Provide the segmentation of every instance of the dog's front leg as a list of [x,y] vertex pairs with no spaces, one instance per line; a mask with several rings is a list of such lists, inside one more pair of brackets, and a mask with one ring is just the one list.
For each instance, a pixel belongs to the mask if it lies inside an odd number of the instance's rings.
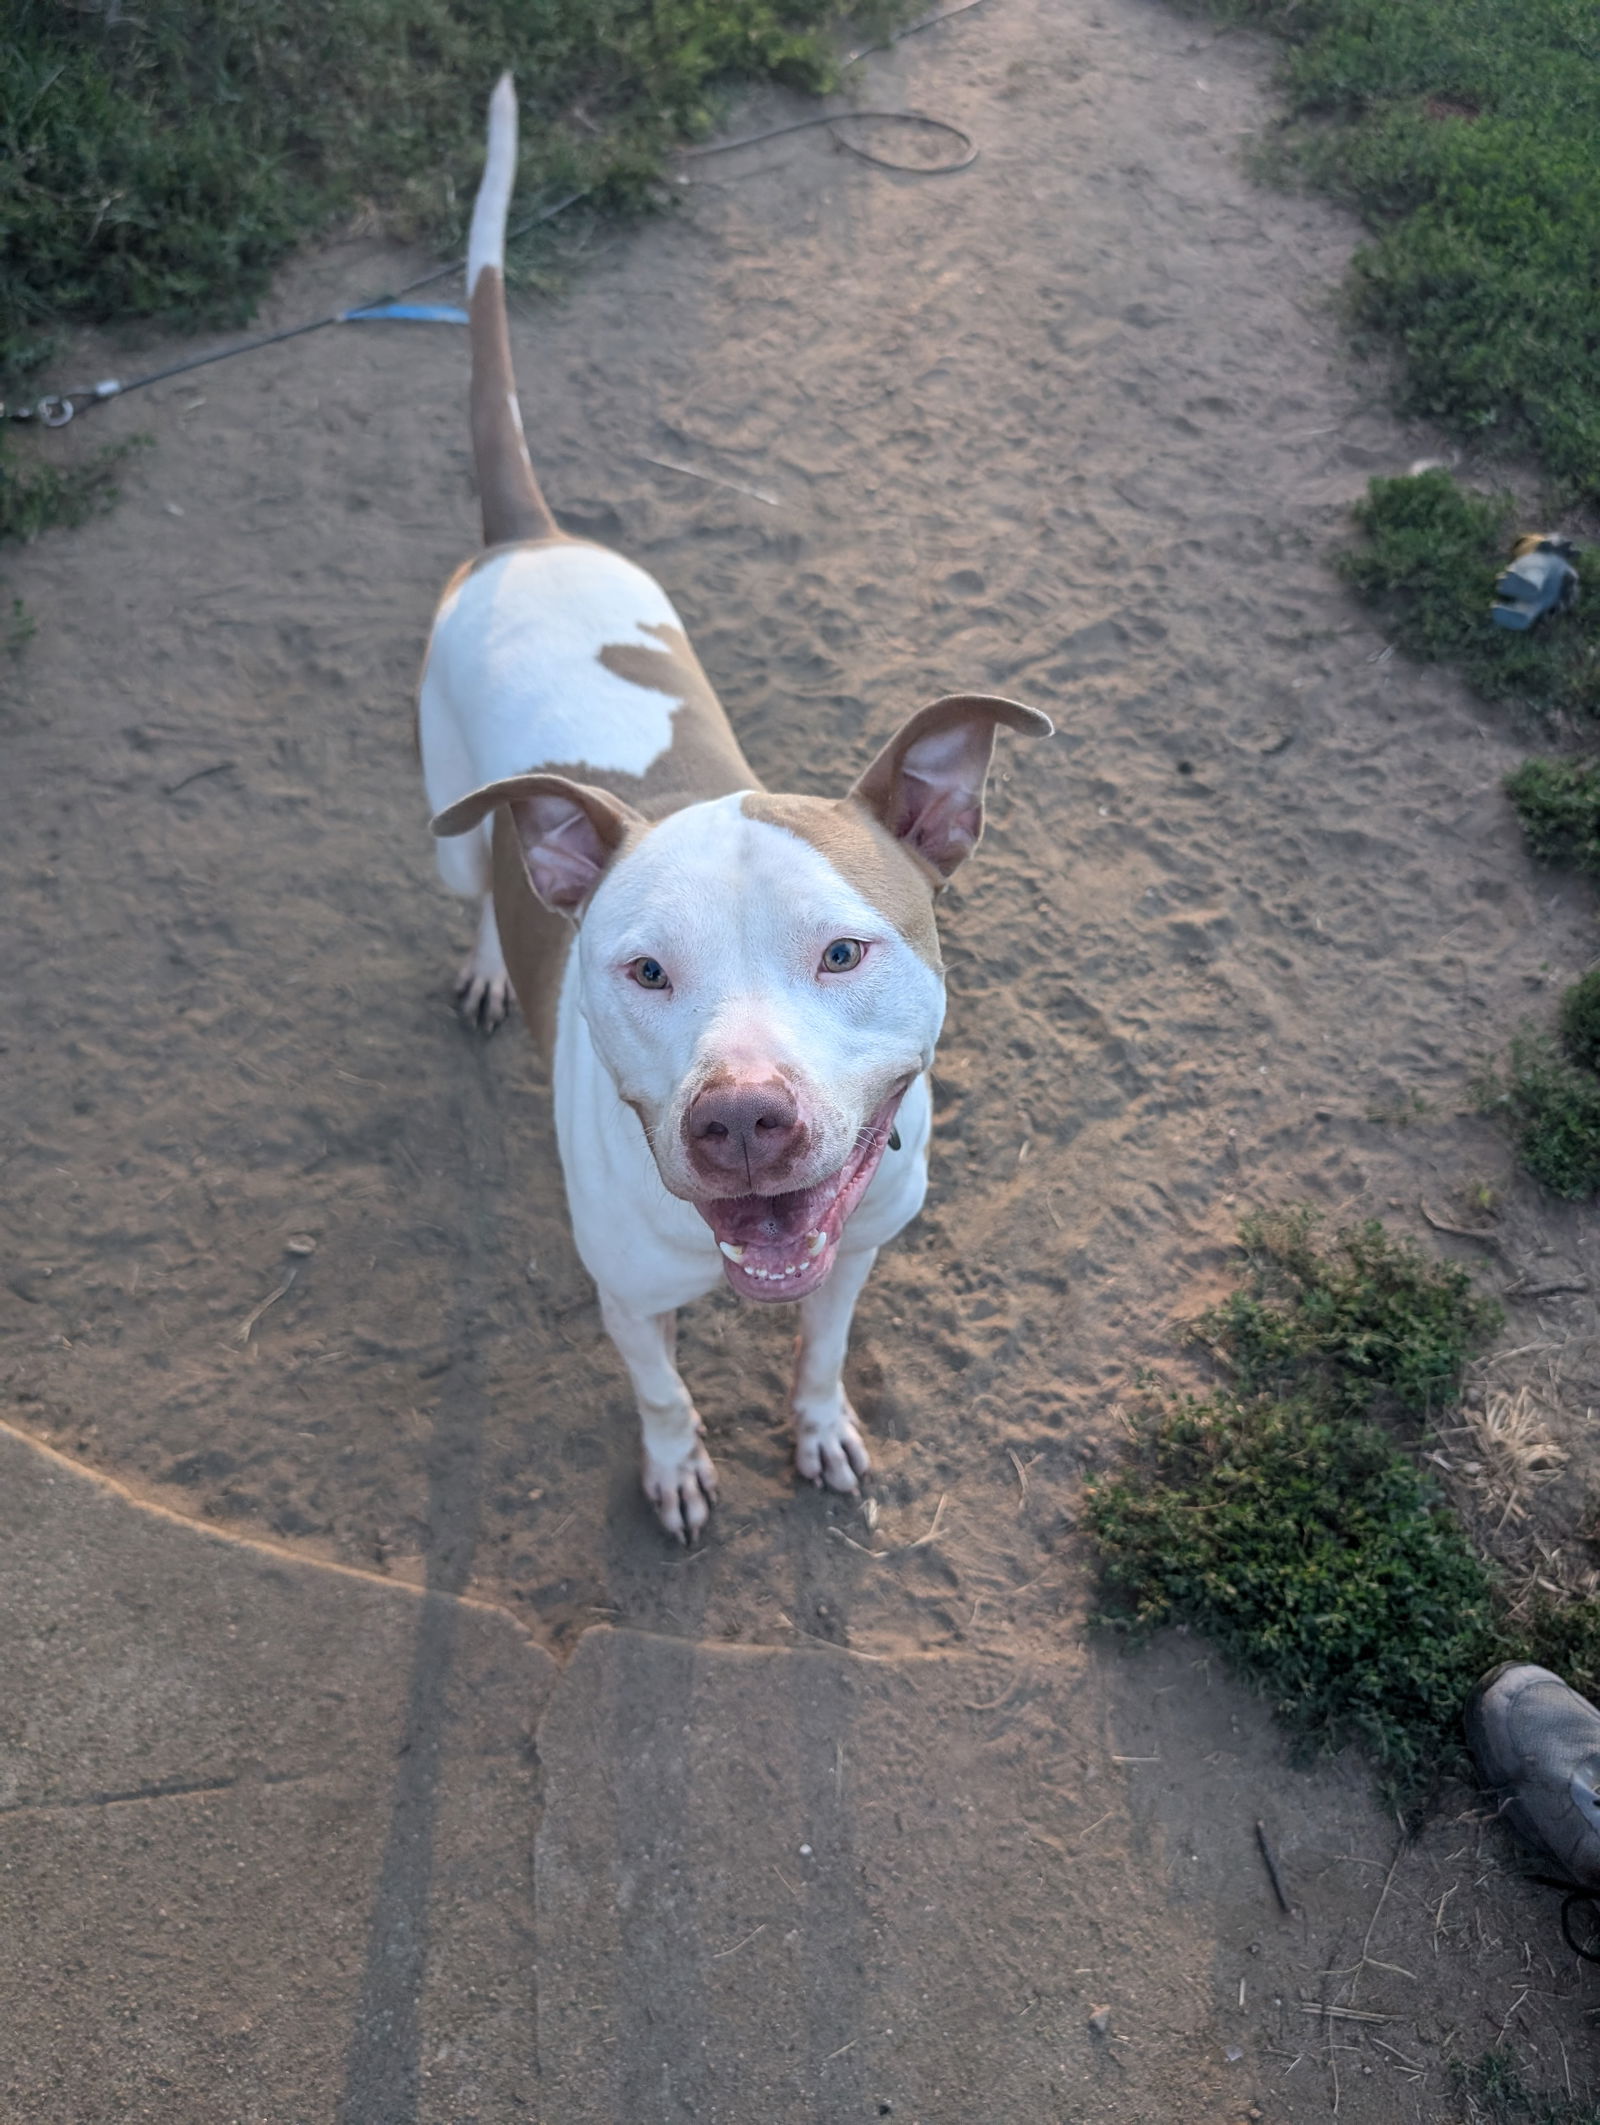
[[676,1313],[637,1314],[602,1289],[600,1298],[603,1321],[629,1372],[642,1424],[643,1486],[667,1532],[687,1543],[704,1527],[717,1495],[716,1471],[702,1444],[703,1427],[675,1364]]
[[801,1325],[792,1400],[796,1426],[796,1465],[799,1475],[838,1491],[853,1493],[871,1465],[854,1412],[845,1394],[842,1375],[855,1304],[875,1262],[877,1248],[839,1257],[826,1283],[800,1302]]

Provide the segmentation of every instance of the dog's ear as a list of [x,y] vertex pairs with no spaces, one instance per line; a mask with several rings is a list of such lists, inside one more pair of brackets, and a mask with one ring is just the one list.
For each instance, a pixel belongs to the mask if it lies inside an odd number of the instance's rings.
[[1049,736],[1055,727],[1043,712],[999,696],[959,695],[937,700],[908,719],[850,791],[851,799],[864,805],[882,825],[945,880],[977,846],[983,827],[983,796],[997,728],[1002,725],[1027,736]]
[[645,826],[640,814],[608,792],[553,774],[531,773],[483,786],[441,812],[430,823],[434,836],[445,838],[467,833],[501,804],[506,805],[514,823],[529,881],[537,897],[553,911],[575,917],[631,829]]

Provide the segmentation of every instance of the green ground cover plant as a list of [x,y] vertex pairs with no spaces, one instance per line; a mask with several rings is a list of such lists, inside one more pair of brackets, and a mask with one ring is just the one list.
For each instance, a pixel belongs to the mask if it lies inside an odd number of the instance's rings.
[[1340,1408],[1365,1409],[1376,1394],[1385,1393],[1406,1413],[1421,1414],[1455,1396],[1467,1358],[1494,1337],[1504,1320],[1498,1305],[1476,1293],[1468,1272],[1454,1264],[1429,1260],[1412,1243],[1392,1238],[1376,1219],[1324,1240],[1314,1213],[1297,1209],[1249,1216],[1239,1228],[1246,1273],[1241,1287],[1195,1322],[1194,1335],[1225,1360],[1241,1393],[1289,1393],[1308,1386]]
[[1378,1427],[1332,1411],[1315,1397],[1220,1397],[1166,1406],[1147,1421],[1127,1468],[1092,1491],[1088,1514],[1114,1616],[1138,1632],[1178,1623],[1200,1632],[1264,1689],[1276,1715],[1314,1748],[1361,1742],[1393,1789],[1408,1794],[1427,1784],[1443,1746],[1452,1746],[1463,1702],[1475,1679],[1501,1655],[1490,1578],[1431,1483]]
[[1485,2054],[1475,2065],[1457,2070],[1457,2086],[1469,2107],[1466,2115],[1471,2125],[1600,2125],[1600,2107],[1591,2101],[1535,2092],[1529,2088],[1511,2053],[1495,2051]]
[[1238,1291],[1196,1323],[1196,1332],[1231,1368],[1230,1386],[1212,1396],[1157,1399],[1143,1414],[1125,1465],[1088,1487],[1085,1518],[1099,1549],[1108,1620],[1138,1634],[1174,1624],[1201,1632],[1265,1693],[1279,1718],[1311,1749],[1362,1744],[1393,1795],[1416,1799],[1443,1770],[1465,1768],[1459,1717],[1474,1682],[1499,1659],[1532,1658],[1557,1667],[1580,1689],[1600,1688],[1600,1603],[1555,1603],[1513,1618],[1501,1586],[1423,1464],[1404,1445],[1421,1412],[1453,1402],[1467,1358],[1497,1332],[1502,1316],[1456,1265],[1433,1262],[1374,1222],[1324,1239],[1307,1211],[1248,1219],[1240,1232],[1245,1272]]
[[1600,877],[1600,761],[1536,757],[1527,760],[1506,780],[1505,789],[1518,814],[1530,854],[1551,865],[1567,865]]
[[1502,1113],[1511,1123],[1521,1160],[1534,1177],[1554,1193],[1570,1200],[1585,1200],[1600,1189],[1600,1074],[1573,1060],[1549,1034],[1529,1026],[1513,1038],[1505,1068],[1485,1071],[1478,1085],[1480,1103],[1485,1111]]
[[1507,562],[1516,522],[1511,498],[1465,490],[1444,469],[1374,480],[1353,513],[1365,543],[1337,555],[1337,569],[1364,599],[1378,607],[1396,645],[1423,661],[1454,661],[1485,699],[1582,717],[1600,715],[1600,581],[1593,556],[1579,554],[1580,596],[1576,609],[1547,617],[1525,633],[1494,627],[1489,618],[1496,580]]
[[1600,968],[1595,968],[1567,989],[1561,1000],[1559,1022],[1561,1044],[1569,1061],[1592,1071],[1600,1071]]
[[103,447],[88,460],[62,468],[32,454],[24,457],[8,451],[0,455],[0,540],[29,541],[47,528],[75,526],[112,505],[117,497],[116,473],[137,445],[128,443]]
[[1291,42],[1285,77],[1292,113],[1273,160],[1356,208],[1373,234],[1353,263],[1348,293],[1356,322],[1394,345],[1402,355],[1404,404],[1478,440],[1491,436],[1535,451],[1561,488],[1578,495],[1600,492],[1600,396],[1593,387],[1600,342],[1600,170],[1592,150],[1600,131],[1600,14],[1589,0],[1545,0],[1521,9],[1483,0],[1235,0],[1231,12],[1271,28]]
[[[62,327],[154,318],[179,327],[234,325],[245,320],[276,265],[293,246],[356,215],[393,233],[459,248],[478,170],[486,94],[503,66],[516,70],[523,111],[521,197],[531,202],[588,186],[593,208],[636,208],[646,201],[670,144],[708,129],[723,85],[761,79],[817,92],[839,79],[833,31],[846,11],[840,0],[142,0],[125,7],[117,0],[12,0],[0,15],[0,395],[37,372]],[[52,516],[50,475],[19,460],[0,470],[0,535],[27,536],[44,522],[70,521],[74,502]],[[896,0],[875,0],[855,16],[880,27],[893,16]]]

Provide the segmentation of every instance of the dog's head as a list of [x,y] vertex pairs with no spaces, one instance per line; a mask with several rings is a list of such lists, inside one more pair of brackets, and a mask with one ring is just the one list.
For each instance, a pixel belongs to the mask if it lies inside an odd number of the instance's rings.
[[751,1299],[798,1299],[825,1281],[846,1222],[885,1153],[902,1095],[931,1061],[945,1006],[934,899],[982,835],[983,794],[998,726],[1041,736],[1053,727],[1040,712],[993,696],[953,696],[913,715],[842,800],[743,792],[687,806],[652,825],[613,794],[551,774],[524,775],[477,790],[434,820],[436,834],[464,833],[501,802],[511,809],[531,887],[543,903],[577,920],[582,1006],[597,1051],[643,1126],[665,1187],[700,1210],[721,1244],[731,1285]]

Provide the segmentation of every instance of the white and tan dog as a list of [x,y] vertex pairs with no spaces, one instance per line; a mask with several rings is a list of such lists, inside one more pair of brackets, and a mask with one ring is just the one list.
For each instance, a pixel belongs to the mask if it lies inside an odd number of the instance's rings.
[[452,579],[436,615],[419,692],[420,751],[445,883],[482,904],[477,943],[460,979],[465,1013],[492,1026],[505,1012],[509,980],[529,1024],[552,1045],[556,1125],[577,1249],[598,1288],[604,1321],[631,1375],[643,1426],[643,1484],[666,1530],[686,1540],[704,1526],[717,1486],[694,1405],[674,1365],[675,1311],[725,1278],[743,1298],[800,1302],[800,1343],[793,1398],[799,1473],[849,1492],[870,1463],[841,1379],[851,1315],[879,1248],[918,1213],[926,1188],[931,1062],[945,1007],[934,896],[977,842],[996,726],[1048,734],[1038,711],[985,695],[945,698],[913,715],[842,800],[768,794],[751,771],[663,590],[628,560],[558,530],[528,462],[512,372],[503,288],[504,227],[516,164],[516,103],[508,76],[491,98],[487,163],[473,217],[468,268],[472,357],[471,422],[487,550]]

